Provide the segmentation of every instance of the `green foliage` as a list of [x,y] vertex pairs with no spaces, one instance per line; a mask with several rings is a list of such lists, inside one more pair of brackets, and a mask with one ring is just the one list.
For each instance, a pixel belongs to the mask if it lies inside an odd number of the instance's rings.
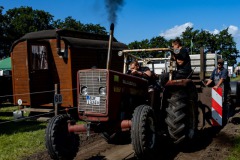
[[103,27],[98,24],[94,25],[95,24],[82,24],[79,20],[78,22],[75,18],[74,20],[71,16],[67,16],[69,17],[66,17],[64,21],[63,21],[59,19],[57,19],[57,20],[53,22],[53,26],[54,28],[65,29],[76,30],[84,32],[92,33],[97,34],[101,34],[106,35],[107,33],[105,27]]
[[[189,49],[191,55],[192,54],[199,54],[200,52],[200,47],[204,47],[205,48],[205,52],[217,53],[222,55],[224,59],[228,61],[229,66],[236,64],[236,60],[239,56],[239,52],[236,47],[236,42],[234,42],[232,35],[228,33],[228,28],[224,30],[223,30],[218,34],[213,34],[207,31],[201,30],[194,30],[193,28],[187,27],[180,37],[176,37],[176,38],[180,38],[182,41],[184,46]],[[150,40],[146,39],[139,42],[135,41],[127,45],[131,49],[155,48],[162,48],[166,47],[171,46],[172,39],[168,40],[167,40],[162,37],[155,37]],[[154,53],[154,52],[150,54],[150,57],[156,57],[160,56],[162,57],[164,56],[160,53]],[[140,57],[144,57],[149,56],[142,52],[143,53],[139,53],[135,54]]]
[[18,39],[25,34],[31,32],[48,29],[52,29],[52,25],[51,24],[53,20],[53,16],[47,12],[40,10],[34,10],[30,7],[19,7],[21,8],[16,8],[10,9],[2,16],[3,20],[1,28],[3,31],[3,41],[0,45],[1,51],[0,49],[0,54],[9,54],[9,50],[13,42]]
[[[128,47],[131,49],[135,49],[152,48],[165,48],[169,47],[168,42],[168,41],[161,36],[157,36],[159,37],[154,37],[151,39],[150,40],[146,39],[141,41],[142,42],[135,41],[129,44]],[[132,53],[135,55],[139,57],[145,57],[143,58],[150,57],[163,57],[164,55],[164,53],[162,52],[154,52],[148,53],[142,52],[140,53]]]
[[4,56],[8,57],[10,53],[9,52],[11,46],[13,42],[21,37],[27,33],[32,32],[57,28],[60,28],[76,30],[86,32],[106,35],[107,34],[106,29],[98,24],[97,25],[91,24],[82,24],[81,22],[74,19],[70,16],[66,17],[63,21],[59,19],[58,19],[54,21],[53,18],[54,16],[49,13],[42,10],[35,10],[31,8],[33,7],[23,7],[15,8],[7,10],[5,14],[1,14],[4,8],[0,5],[0,40],[1,38],[0,45],[0,58]]

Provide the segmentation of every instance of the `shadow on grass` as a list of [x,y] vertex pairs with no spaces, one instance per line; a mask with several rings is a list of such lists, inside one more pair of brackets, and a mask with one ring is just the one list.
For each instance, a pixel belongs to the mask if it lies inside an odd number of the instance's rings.
[[1,134],[5,134],[9,135],[15,133],[25,132],[34,131],[42,129],[45,129],[47,124],[46,122],[42,122],[31,120],[14,121],[0,120],[0,136]]

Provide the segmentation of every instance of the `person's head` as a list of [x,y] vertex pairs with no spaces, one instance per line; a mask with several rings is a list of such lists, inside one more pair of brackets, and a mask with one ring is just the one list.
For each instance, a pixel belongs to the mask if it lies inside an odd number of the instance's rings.
[[224,60],[222,59],[218,59],[217,63],[218,63],[217,67],[220,68],[222,68],[224,64]]
[[182,43],[180,39],[178,38],[172,41],[172,45],[173,49],[180,49],[182,47]]
[[139,64],[137,60],[135,60],[131,62],[130,65],[130,70],[138,70],[139,68]]

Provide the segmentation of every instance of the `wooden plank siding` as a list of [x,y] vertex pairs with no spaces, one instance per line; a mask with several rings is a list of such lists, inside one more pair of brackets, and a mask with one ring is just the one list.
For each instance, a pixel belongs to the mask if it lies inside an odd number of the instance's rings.
[[[71,68],[71,53],[69,49],[68,50],[68,58],[66,59],[64,59],[60,56],[57,53],[56,39],[51,39],[50,42],[50,44],[53,56],[53,64],[55,69],[52,70],[53,78],[53,84],[59,84],[60,90],[60,94],[62,94],[63,98],[63,102],[61,106],[66,107],[73,106],[73,100],[74,102],[73,96],[73,92]],[[61,48],[65,48],[65,45],[63,41],[61,41]]]
[[20,42],[17,46],[15,46],[12,53],[11,52],[12,64],[12,74],[13,92],[13,100],[14,104],[17,104],[18,99],[21,99],[23,103],[23,105],[30,105],[30,98],[29,77],[28,66],[27,49],[27,43],[25,40],[24,42]]

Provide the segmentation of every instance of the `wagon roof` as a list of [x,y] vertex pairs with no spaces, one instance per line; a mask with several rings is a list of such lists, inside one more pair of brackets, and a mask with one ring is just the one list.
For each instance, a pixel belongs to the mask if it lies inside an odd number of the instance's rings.
[[[34,32],[31,32],[26,34],[22,37],[13,43],[11,50],[12,51],[14,47],[15,46],[20,42],[27,40],[37,40],[52,39],[56,39],[57,37],[58,36],[65,41],[72,47],[81,48],[95,48],[104,49],[108,47],[108,45],[109,35],[104,35],[89,33],[85,32],[81,32],[72,30],[60,29],[56,29],[58,30],[46,30]],[[113,49],[126,49],[127,47],[125,44],[118,42],[114,37],[113,40]]]

